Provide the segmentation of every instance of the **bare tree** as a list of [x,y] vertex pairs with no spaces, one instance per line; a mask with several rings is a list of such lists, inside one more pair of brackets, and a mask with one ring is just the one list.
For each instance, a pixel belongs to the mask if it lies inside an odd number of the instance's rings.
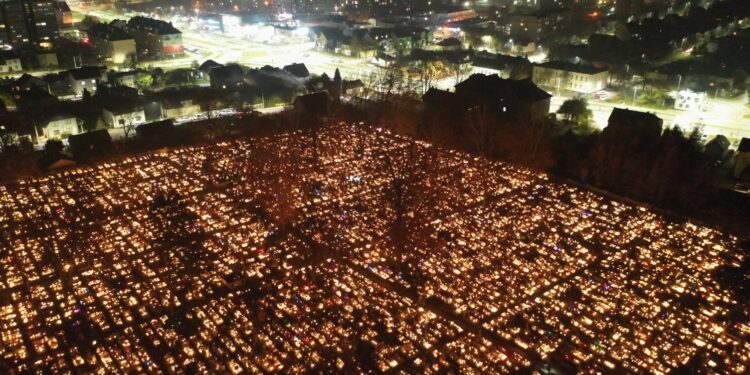
[[493,155],[497,140],[496,136],[499,124],[498,115],[489,106],[480,104],[469,108],[466,112],[466,117],[464,124],[467,131],[466,133],[474,151],[480,155],[487,157]]
[[122,124],[122,128],[126,139],[130,137],[130,135],[136,127],[137,125],[134,124],[134,120],[132,116],[132,114],[125,119],[124,120]]
[[427,62],[422,62],[420,71],[419,72],[419,81],[422,95],[430,89],[434,83],[439,77],[441,73],[444,69],[444,64],[440,61],[431,61]]
[[467,78],[471,71],[471,66],[462,59],[452,62],[452,70],[454,82],[455,85],[459,84]]
[[419,262],[424,253],[438,245],[438,240],[431,223],[435,218],[441,202],[448,196],[447,188],[451,183],[453,174],[440,172],[439,151],[432,147],[423,146],[412,140],[403,148],[382,152],[378,159],[380,163],[377,167],[386,175],[387,181],[384,187],[384,201],[388,208],[388,224],[385,240],[394,252],[393,265],[412,286],[419,288],[422,278],[422,271]]

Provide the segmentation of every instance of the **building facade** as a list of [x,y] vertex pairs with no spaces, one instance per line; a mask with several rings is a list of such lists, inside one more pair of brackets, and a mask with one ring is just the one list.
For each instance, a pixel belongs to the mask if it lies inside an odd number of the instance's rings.
[[89,29],[88,34],[92,48],[101,59],[118,64],[127,63],[136,58],[136,43],[134,39],[123,30],[106,24],[96,24]]
[[170,23],[164,21],[138,16],[130,19],[127,23],[125,30],[135,39],[138,55],[147,58],[158,59],[174,57],[182,55],[184,51],[181,32]]
[[538,64],[533,67],[532,76],[533,82],[537,85],[580,93],[586,94],[590,94],[606,88],[609,80],[609,73],[606,69],[602,69],[591,66],[577,64],[573,64],[557,61],[553,61],[541,64]]
[[0,2],[0,44],[13,46],[27,44],[32,44],[44,47],[50,47],[53,40],[59,37],[59,32],[57,18],[55,10],[55,2],[51,0],[6,0]]

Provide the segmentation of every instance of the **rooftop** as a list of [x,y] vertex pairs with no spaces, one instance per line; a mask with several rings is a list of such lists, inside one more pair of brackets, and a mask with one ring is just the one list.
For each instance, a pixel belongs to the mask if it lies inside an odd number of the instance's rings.
[[560,61],[550,61],[539,64],[535,64],[537,66],[545,68],[590,75],[600,73],[608,71],[603,68],[598,68],[590,65],[576,64]]

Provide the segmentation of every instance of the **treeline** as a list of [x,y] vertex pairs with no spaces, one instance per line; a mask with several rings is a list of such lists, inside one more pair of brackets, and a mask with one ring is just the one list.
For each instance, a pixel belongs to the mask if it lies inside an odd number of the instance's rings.
[[581,115],[562,113],[564,119],[533,124],[525,121],[498,118],[491,113],[479,111],[458,112],[447,110],[432,110],[428,113],[418,107],[393,105],[385,109],[380,102],[374,105],[377,109],[360,110],[357,118],[378,122],[400,133],[415,136],[447,148],[456,149],[549,172],[556,176],[585,184],[664,209],[744,232],[750,231],[745,215],[750,208],[747,197],[716,186],[715,182],[728,169],[704,153],[700,132],[685,133],[679,129],[664,127],[660,124],[640,124],[612,122],[600,132],[589,126],[590,112],[584,104]]

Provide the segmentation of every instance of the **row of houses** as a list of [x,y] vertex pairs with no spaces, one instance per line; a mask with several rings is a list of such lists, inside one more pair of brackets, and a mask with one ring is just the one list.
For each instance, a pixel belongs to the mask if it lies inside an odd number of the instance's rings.
[[140,16],[136,16],[126,22],[122,20],[114,20],[108,24],[100,23],[92,25],[87,32],[89,40],[94,51],[104,61],[120,64],[129,62],[133,59],[160,59],[181,56],[184,52],[181,32],[168,22]]
[[431,39],[430,33],[427,29],[416,27],[405,27],[381,28],[377,27],[367,28],[356,28],[343,31],[339,28],[319,26],[311,27],[309,37],[315,44],[315,48],[319,50],[353,57],[366,58],[373,57],[379,53],[393,57],[400,57],[408,55],[412,49],[425,47]]

